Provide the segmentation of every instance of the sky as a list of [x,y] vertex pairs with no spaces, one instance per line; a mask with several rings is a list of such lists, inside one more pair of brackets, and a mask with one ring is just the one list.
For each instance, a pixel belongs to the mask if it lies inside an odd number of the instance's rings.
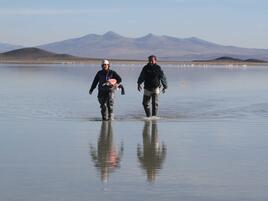
[[0,42],[26,46],[33,46],[80,37],[91,33],[98,34],[103,34],[109,31],[113,31],[123,36],[132,38],[141,37],[150,33],[161,36],[166,35],[180,38],[197,37],[205,40],[223,45],[232,45],[242,47],[268,49],[268,11],[268,0],[131,0],[26,0],[0,0]]

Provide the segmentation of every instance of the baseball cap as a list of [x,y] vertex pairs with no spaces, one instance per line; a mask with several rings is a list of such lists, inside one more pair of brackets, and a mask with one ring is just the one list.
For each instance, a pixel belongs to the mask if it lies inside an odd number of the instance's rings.
[[102,65],[107,64],[109,65],[109,61],[107,60],[102,60]]

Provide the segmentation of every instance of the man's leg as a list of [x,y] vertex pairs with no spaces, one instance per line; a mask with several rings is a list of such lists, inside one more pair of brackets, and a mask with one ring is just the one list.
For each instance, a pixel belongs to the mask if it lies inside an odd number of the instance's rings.
[[145,112],[147,117],[150,117],[151,115],[151,111],[150,104],[151,96],[144,95],[143,98],[143,102],[142,103],[144,107]]
[[159,95],[158,93],[154,93],[152,96],[152,116],[157,116],[158,109]]
[[114,102],[115,94],[113,91],[109,93],[108,102],[107,101],[108,111],[108,117],[110,120],[114,120],[114,115],[113,110]]
[[102,120],[108,120],[107,113],[107,102],[108,96],[102,96],[98,97],[98,98],[100,105],[101,110]]

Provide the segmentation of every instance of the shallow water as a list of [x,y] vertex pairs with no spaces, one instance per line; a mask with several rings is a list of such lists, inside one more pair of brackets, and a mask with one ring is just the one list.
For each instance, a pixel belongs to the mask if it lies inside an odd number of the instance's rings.
[[99,67],[94,65],[0,65],[0,162],[0,200],[9,201],[34,200],[133,200],[212,200],[260,200],[268,200],[268,164],[265,157],[268,150],[266,145],[267,139],[268,99],[267,88],[268,67],[246,66],[226,66],[162,66],[168,78],[169,88],[160,98],[159,120],[144,121],[144,112],[141,105],[142,94],[136,90],[136,80],[142,66],[128,65],[112,66],[122,77],[126,92],[126,96],[121,96],[119,91],[116,95],[116,120],[110,123],[100,121],[100,113],[95,90],[92,96],[88,95],[88,91],[95,74]]

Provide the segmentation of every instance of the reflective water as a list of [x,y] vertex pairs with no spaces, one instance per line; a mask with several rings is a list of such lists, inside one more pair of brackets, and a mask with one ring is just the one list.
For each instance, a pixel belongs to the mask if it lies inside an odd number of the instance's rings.
[[169,85],[168,91],[160,97],[160,120],[143,121],[144,113],[141,104],[142,94],[136,91],[136,80],[142,66],[122,65],[113,67],[122,77],[126,92],[125,97],[117,93],[115,110],[116,120],[112,122],[101,122],[99,108],[95,90],[92,96],[88,96],[88,89],[95,74],[99,67],[95,65],[0,65],[0,184],[0,200],[8,201],[37,200],[154,200],[223,200],[256,200],[263,201],[268,199],[268,163],[266,159],[268,137],[267,132],[268,106],[267,81],[268,67],[222,66],[213,67],[201,66],[162,66],[167,74]]

